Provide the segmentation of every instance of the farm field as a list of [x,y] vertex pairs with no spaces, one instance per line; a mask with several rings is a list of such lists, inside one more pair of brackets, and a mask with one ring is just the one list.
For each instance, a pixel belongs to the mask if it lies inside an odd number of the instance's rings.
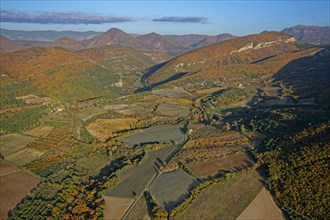
[[122,218],[126,211],[133,202],[134,200],[133,198],[121,197],[115,197],[103,196],[103,198],[105,201],[105,206],[103,214],[104,214],[104,219],[109,220],[117,220]]
[[16,166],[20,168],[23,168],[23,166],[40,157],[44,154],[45,154],[45,152],[30,148],[26,148],[22,150],[7,157],[6,156],[6,160],[10,162]]
[[46,137],[53,128],[52,126],[43,125],[32,129],[28,131],[23,132],[24,134],[37,137]]
[[102,142],[106,142],[109,138],[116,136],[116,133],[122,131],[131,129],[135,127],[138,121],[139,120],[137,120],[133,118],[120,118],[116,119],[98,119],[95,121],[89,124],[86,128],[90,134]]
[[1,160],[0,163],[0,181],[1,185],[0,190],[0,219],[5,219],[9,210],[13,209],[32,189],[37,186],[40,181],[36,178],[31,176],[25,172],[21,171],[5,162]]
[[27,147],[42,151],[46,151],[47,150],[55,147],[59,145],[63,142],[70,137],[71,129],[67,127],[53,127],[47,135],[46,137],[39,138],[37,141],[29,143],[27,146]]
[[213,220],[222,219],[236,219],[258,194],[261,190],[263,186],[260,179],[262,179],[256,170],[251,170],[238,176],[228,180],[227,182],[213,185],[202,191],[198,198],[194,200],[192,204],[186,209],[173,218],[175,220],[184,220],[199,219],[204,220],[215,219]]
[[193,172],[195,175],[201,178],[205,178],[211,176],[216,176],[225,174],[229,172],[241,170],[253,165],[254,163],[251,157],[245,152],[239,152],[217,159],[203,162],[189,165],[189,167]]
[[180,127],[176,125],[164,125],[160,126],[156,126],[145,129],[138,133],[136,133],[122,139],[120,140],[124,143],[130,147],[133,148],[144,143],[166,143],[170,144],[175,143],[182,143],[184,139],[184,135],[181,131]]
[[27,145],[28,144],[36,140],[36,138],[28,136],[15,133],[11,134],[0,136],[0,149],[1,155],[3,155],[6,159],[6,157],[19,151],[25,148]]
[[242,213],[238,216],[237,220],[257,219],[261,220],[266,219],[270,219],[285,220],[286,218],[284,217],[282,212],[273,200],[273,198],[270,193],[267,189],[263,187],[261,191],[255,198]]
[[193,95],[190,93],[179,87],[176,87],[172,89],[164,89],[156,90],[152,91],[152,93],[157,95],[162,96],[173,98],[185,98],[189,99],[193,98]]
[[129,169],[119,173],[118,176],[120,180],[120,184],[105,193],[106,196],[129,197],[135,197],[133,196],[141,194],[146,186],[159,171],[159,167],[163,164],[165,160],[173,151],[177,147],[174,145],[168,147],[150,152],[144,157],[148,158],[143,159],[142,163]]
[[80,168],[86,169],[91,171],[91,173],[98,173],[100,169],[110,162],[110,158],[105,155],[93,155],[85,157],[84,157],[77,160],[77,166],[78,164]]
[[164,103],[160,103],[162,104],[159,104],[156,110],[156,114],[159,115],[163,116],[176,117],[186,117],[189,115],[190,111],[188,107],[171,104]]
[[169,172],[160,174],[153,182],[150,187],[150,191],[157,204],[164,209],[168,211],[172,209],[180,203],[189,196],[189,191],[197,185],[193,177],[188,174],[182,170],[177,170]]
[[146,200],[144,196],[142,196],[133,208],[128,215],[126,219],[129,220],[138,220],[136,219],[143,220],[149,220],[151,219],[148,212],[148,208]]
[[1,159],[0,162],[0,176],[4,176],[12,173],[20,171],[18,168],[8,163]]
[[157,105],[155,103],[143,102],[135,102],[137,103],[127,104],[116,104],[105,106],[104,109],[112,110],[118,113],[125,115],[133,116],[134,115],[143,115],[147,114],[148,115],[152,113],[152,109]]

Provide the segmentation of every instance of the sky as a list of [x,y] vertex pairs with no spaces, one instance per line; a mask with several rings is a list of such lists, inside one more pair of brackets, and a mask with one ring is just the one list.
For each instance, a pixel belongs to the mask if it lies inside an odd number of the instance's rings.
[[246,0],[240,1],[227,0],[191,1],[177,1],[173,0],[161,1],[156,0],[142,1],[135,0],[127,1],[123,0],[111,1],[68,1],[64,0],[50,1],[42,0],[34,1],[22,0],[18,1],[10,0],[0,0],[1,8],[0,21],[1,28],[12,30],[53,30],[62,31],[66,30],[81,31],[106,31],[111,28],[116,27],[128,33],[143,34],[154,32],[161,34],[202,34],[215,35],[223,33],[228,33],[240,36],[270,30],[279,31],[285,28],[300,24],[305,25],[330,26],[330,0],[323,0],[306,1],[302,0],[281,0],[269,1],[265,0],[251,1]]

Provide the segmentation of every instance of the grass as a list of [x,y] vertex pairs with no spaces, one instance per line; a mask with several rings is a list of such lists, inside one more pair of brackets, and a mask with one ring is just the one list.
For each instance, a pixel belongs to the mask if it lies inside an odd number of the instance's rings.
[[156,114],[159,115],[163,116],[178,117],[186,117],[189,115],[190,111],[188,107],[176,105],[164,103],[162,103],[157,107]]
[[23,166],[38,158],[42,156],[45,152],[35,150],[35,149],[30,148],[26,148],[22,150],[7,157],[6,160],[10,162],[20,168],[23,168]]
[[57,127],[67,126],[71,125],[71,122],[69,121],[65,121],[51,120],[47,120],[49,121],[45,121],[44,124],[47,125]]
[[19,151],[25,148],[27,144],[33,142],[36,138],[19,134],[10,134],[6,135],[0,136],[0,147],[1,155],[5,157],[6,157]]

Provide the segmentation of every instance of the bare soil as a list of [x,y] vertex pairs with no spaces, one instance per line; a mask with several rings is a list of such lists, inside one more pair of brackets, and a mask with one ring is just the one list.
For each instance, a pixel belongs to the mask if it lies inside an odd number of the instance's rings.
[[211,176],[219,175],[224,174],[228,172],[234,171],[238,171],[253,165],[254,163],[250,156],[247,153],[243,152],[239,152],[232,154],[221,158],[209,161],[199,163],[190,165],[189,167],[197,176],[201,178]]
[[238,217],[237,220],[246,220],[250,219],[261,220],[266,219],[281,220],[285,220],[285,218],[281,210],[275,203],[270,193],[266,188],[262,188],[261,192],[260,192],[248,206]]
[[133,198],[121,197],[115,197],[103,196],[103,197],[105,201],[104,215],[104,219],[109,220],[117,220],[122,218],[126,211],[130,206],[133,202],[134,200]]
[[1,162],[0,165],[1,174],[0,179],[0,186],[1,184],[0,191],[0,219],[5,219],[9,210],[13,209],[34,187],[36,187],[40,180],[36,178],[31,176],[25,172],[19,170],[15,167],[8,164],[9,163]]

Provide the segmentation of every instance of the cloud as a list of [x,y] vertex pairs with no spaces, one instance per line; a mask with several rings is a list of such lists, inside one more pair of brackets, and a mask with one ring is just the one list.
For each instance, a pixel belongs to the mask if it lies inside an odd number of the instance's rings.
[[185,17],[177,16],[164,16],[166,17],[161,17],[153,19],[152,21],[159,22],[164,22],[181,23],[199,23],[206,24],[208,20],[206,17],[189,16]]
[[96,24],[113,23],[117,23],[132,22],[137,20],[130,17],[110,16],[97,14],[91,14],[76,12],[47,12],[27,13],[18,11],[6,10],[1,10],[0,13],[1,22],[29,23],[44,24]]

